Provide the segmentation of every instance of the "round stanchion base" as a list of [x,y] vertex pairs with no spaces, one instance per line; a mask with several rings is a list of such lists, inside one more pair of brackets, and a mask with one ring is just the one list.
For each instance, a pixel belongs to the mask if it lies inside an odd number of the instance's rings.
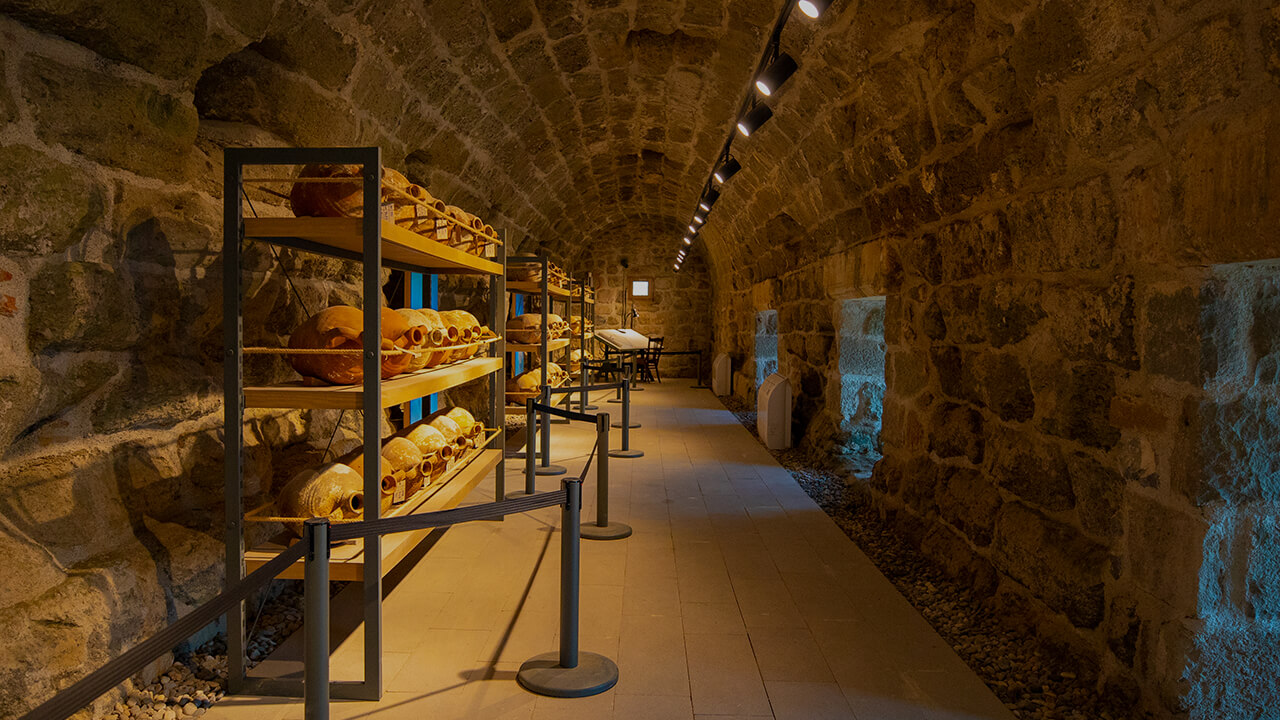
[[512,500],[531,496],[533,494],[523,490],[506,493],[504,499],[508,500]]
[[590,404],[585,407],[585,410],[595,410],[599,409],[599,406],[595,405],[590,405]]
[[580,528],[580,538],[588,540],[598,540],[602,541],[623,539],[632,536],[633,530],[627,523],[612,522],[602,527],[595,523],[583,523]]
[[[612,423],[610,427],[617,428],[622,428],[621,421],[616,423]],[[640,423],[632,423],[629,428],[633,429],[642,427]]]
[[576,668],[562,668],[559,664],[559,652],[552,652],[539,655],[523,663],[517,674],[517,681],[525,689],[536,694],[552,697],[567,698],[577,698],[593,696],[609,690],[617,683],[619,676],[617,665],[611,660],[599,654],[588,652],[579,652],[579,661]]
[[621,449],[617,450],[613,450],[609,451],[608,456],[616,458],[638,458],[644,456],[644,452],[639,450],[631,449],[633,450],[624,450]]
[[629,389],[633,392],[642,391],[644,391],[646,388],[634,385]]
[[562,475],[566,473],[567,469],[562,466],[552,464],[547,466],[539,465],[535,467],[535,475],[545,476]]
[[613,399],[609,399],[605,402],[615,404],[621,404],[623,401],[620,399],[615,399],[617,398]]

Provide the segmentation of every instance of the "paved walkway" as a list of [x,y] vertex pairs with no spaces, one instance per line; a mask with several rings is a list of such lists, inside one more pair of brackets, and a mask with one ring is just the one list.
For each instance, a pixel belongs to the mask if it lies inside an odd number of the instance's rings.
[[[621,679],[613,690],[590,699],[562,700],[529,695],[513,679],[521,661],[558,648],[559,509],[549,509],[497,523],[477,523],[450,529],[414,564],[411,558],[387,579],[384,652],[385,694],[380,703],[334,702],[334,718],[402,718],[726,720],[733,718],[912,720],[1013,717],[854,545],[708,390],[692,390],[687,380],[670,380],[634,394],[632,446],[647,453],[641,459],[611,461],[611,516],[636,528],[629,540],[582,543],[582,648],[617,660]],[[274,720],[303,718],[300,702],[289,699],[228,697],[205,716],[217,720]],[[555,425],[552,458],[577,473],[594,438],[587,427]],[[361,638],[357,627],[334,653],[333,679],[358,679]],[[358,587],[352,584],[334,603],[336,620],[358,616]],[[508,489],[522,485],[521,461],[508,461]],[[585,489],[584,519],[595,518],[590,474]],[[300,632],[275,654],[297,656]],[[259,666],[267,672],[288,672],[288,659]],[[542,477],[539,490],[558,488],[561,479]],[[477,503],[491,499],[491,486],[472,495]],[[603,411],[618,413],[619,406],[597,401]]]

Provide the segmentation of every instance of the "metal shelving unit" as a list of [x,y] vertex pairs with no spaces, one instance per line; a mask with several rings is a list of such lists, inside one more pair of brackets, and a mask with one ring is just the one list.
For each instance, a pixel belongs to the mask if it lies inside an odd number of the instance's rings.
[[[552,353],[568,348],[571,343],[569,338],[550,339],[548,335],[549,321],[553,302],[563,302],[569,310],[571,299],[571,290],[551,283],[551,264],[549,258],[544,255],[513,257],[508,260],[508,269],[520,266],[532,266],[538,268],[541,279],[537,281],[514,280],[506,279],[506,290],[510,293],[540,298],[542,326],[541,338],[538,344],[506,343],[506,353],[518,352],[536,356],[540,362],[541,375],[539,388],[549,386],[548,364]],[[506,412],[513,414],[525,413],[524,402],[527,393],[508,393],[508,397],[518,399],[518,405],[507,405]]]
[[[485,352],[463,361],[381,380],[381,352],[374,347],[362,353],[363,383],[357,386],[308,387],[300,383],[245,387],[243,381],[242,243],[250,240],[362,262],[363,330],[365,337],[380,337],[381,268],[391,268],[428,274],[470,274],[488,277],[490,324],[504,317],[506,257],[505,236],[500,238],[491,259],[470,254],[398,226],[378,212],[364,212],[362,218],[244,218],[244,207],[246,166],[296,166],[315,164],[360,165],[364,208],[380,208],[382,167],[380,148],[228,148],[224,156],[224,340],[226,579],[228,587],[246,576],[246,566],[256,567],[279,552],[271,543],[246,549],[243,483],[243,424],[245,408],[326,408],[362,410],[363,456],[381,457],[383,409],[486,377],[489,381],[491,423],[503,427],[505,344],[502,335]],[[333,698],[377,700],[382,694],[382,577],[427,534],[406,535],[385,543],[375,537],[361,545],[335,549],[330,565],[332,578],[361,581],[363,585],[364,680],[330,684]],[[505,495],[502,433],[494,433],[468,460],[452,469],[444,481],[388,513],[403,515],[455,507],[492,470],[497,498]],[[245,606],[239,602],[227,615],[230,691],[301,697],[301,681],[246,677]],[[380,462],[365,462],[363,476],[365,497],[380,496]],[[364,520],[377,520],[381,514],[378,501],[365,504]],[[300,568],[290,568],[281,577],[295,577]]]

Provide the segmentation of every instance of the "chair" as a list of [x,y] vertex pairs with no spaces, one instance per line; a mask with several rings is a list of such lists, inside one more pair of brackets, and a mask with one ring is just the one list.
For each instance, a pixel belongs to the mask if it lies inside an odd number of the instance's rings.
[[640,359],[640,368],[641,380],[646,382],[653,381],[661,382],[659,369],[659,365],[665,337],[650,337],[648,344],[648,348],[642,352]]

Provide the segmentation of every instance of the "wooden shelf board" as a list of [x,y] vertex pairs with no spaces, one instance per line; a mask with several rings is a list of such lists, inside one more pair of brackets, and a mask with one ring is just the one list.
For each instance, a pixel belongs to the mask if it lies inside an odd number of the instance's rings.
[[[423,370],[382,381],[381,404],[386,408],[443,391],[502,370],[505,362],[502,357],[475,357],[466,360]],[[243,390],[246,408],[363,409],[363,385],[307,387],[299,381],[282,385],[247,387]]]
[[[540,295],[542,290],[540,282],[524,281],[518,281],[508,280],[506,286],[507,292],[515,292],[532,295]],[[571,297],[569,291],[555,285],[549,285],[548,290],[550,296],[559,299],[567,299]]]
[[[384,220],[382,227],[382,259],[419,267],[428,272],[483,274],[495,275],[504,273],[502,265],[491,260],[467,253]],[[305,217],[301,218],[244,218],[245,237],[271,242],[275,238],[296,238],[318,245],[356,254],[363,254],[362,218]]]
[[[443,481],[420,492],[419,497],[392,509],[383,517],[398,517],[411,514],[455,508],[503,458],[503,449],[483,449],[466,464],[450,470],[451,474]],[[330,581],[362,581],[364,576],[364,545],[362,540],[335,546],[331,552],[330,569]],[[430,533],[431,529],[385,536],[381,542],[382,574],[386,574]],[[281,537],[251,550],[245,553],[246,572],[252,572],[276,556],[285,546],[285,538]],[[300,560],[279,574],[279,579],[303,579],[303,562]]]
[[[508,342],[505,347],[507,353],[520,352],[528,352],[537,353],[541,352],[541,344],[524,344]],[[548,352],[562,349],[570,344],[570,338],[561,338],[548,341]]]

